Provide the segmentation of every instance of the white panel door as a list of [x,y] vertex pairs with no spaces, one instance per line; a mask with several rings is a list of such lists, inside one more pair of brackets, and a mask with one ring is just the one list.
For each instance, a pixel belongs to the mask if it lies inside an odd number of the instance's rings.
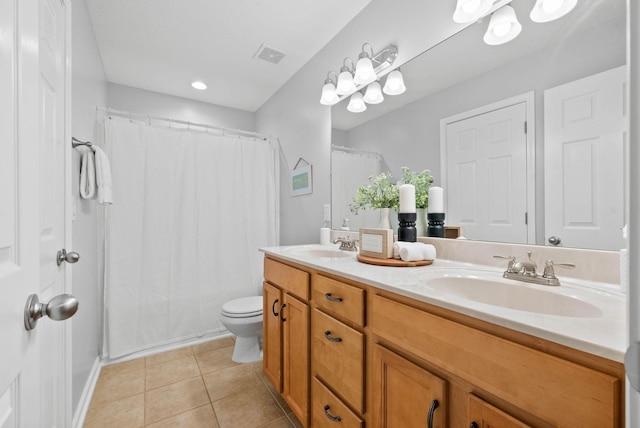
[[65,214],[66,190],[70,186],[64,170],[70,148],[65,147],[67,123],[68,87],[67,79],[68,5],[58,0],[0,0],[0,312],[0,427],[70,427],[70,380],[69,359],[64,355],[71,341],[64,323],[41,319],[34,330],[27,331],[24,325],[25,302],[30,294],[37,294],[42,302],[47,302],[53,295],[65,292],[65,268],[56,265],[56,253],[68,239],[66,227],[70,220]]
[[[627,247],[623,238],[624,214],[624,148],[627,130],[624,108],[626,84],[626,67],[621,67],[559,86],[545,91],[545,137],[544,141],[545,167],[545,233],[548,245],[551,237],[560,238],[560,246],[613,250],[617,250]],[[558,241],[552,238],[552,243]]]
[[516,104],[475,115],[447,124],[445,129],[446,137],[446,168],[443,172],[446,176],[446,197],[447,203],[446,224],[463,227],[463,235],[471,239],[519,243],[528,243],[527,206],[527,173],[526,102]]

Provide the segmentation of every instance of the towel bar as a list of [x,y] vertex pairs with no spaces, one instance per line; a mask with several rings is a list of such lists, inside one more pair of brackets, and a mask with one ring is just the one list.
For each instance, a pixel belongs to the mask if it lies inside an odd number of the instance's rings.
[[83,141],[79,140],[74,137],[72,137],[72,147],[75,148],[79,146],[84,146],[91,147],[92,145],[93,144],[89,141]]

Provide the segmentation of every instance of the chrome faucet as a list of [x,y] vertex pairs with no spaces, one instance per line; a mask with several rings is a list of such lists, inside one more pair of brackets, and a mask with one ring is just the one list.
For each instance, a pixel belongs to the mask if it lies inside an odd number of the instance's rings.
[[343,238],[339,237],[332,242],[335,244],[340,243],[340,247],[339,248],[340,250],[351,251],[357,251],[358,249],[356,245],[357,240],[353,239],[353,240],[348,237]]
[[531,260],[532,253],[528,252],[529,261],[516,261],[516,258],[512,256],[508,257],[496,255],[494,258],[508,259],[509,263],[506,270],[503,274],[504,278],[533,283],[551,286],[560,286],[560,281],[555,275],[554,266],[569,268],[575,268],[575,265],[571,263],[557,263],[551,260],[546,260],[544,270],[542,275],[537,274],[537,264]]

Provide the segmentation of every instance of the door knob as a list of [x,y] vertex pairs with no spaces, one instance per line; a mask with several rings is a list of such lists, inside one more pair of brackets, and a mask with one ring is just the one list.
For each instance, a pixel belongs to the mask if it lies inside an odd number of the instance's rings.
[[548,242],[552,245],[556,246],[560,244],[562,239],[556,236],[552,236],[548,238]]
[[53,320],[65,320],[74,315],[77,311],[79,303],[77,299],[72,295],[68,294],[62,294],[54,297],[47,303],[40,303],[37,294],[31,294],[28,298],[25,306],[24,317],[25,328],[30,331],[36,326],[38,319],[46,315]]
[[75,252],[71,252],[67,253],[66,250],[67,249],[63,249],[58,251],[57,256],[57,265],[59,266],[64,262],[71,263],[75,263],[79,260],[80,256],[79,254]]

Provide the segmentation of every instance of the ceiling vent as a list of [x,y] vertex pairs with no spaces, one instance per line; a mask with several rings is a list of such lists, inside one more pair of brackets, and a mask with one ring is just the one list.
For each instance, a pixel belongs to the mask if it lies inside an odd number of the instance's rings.
[[284,58],[285,54],[277,49],[262,44],[258,50],[254,55],[254,58],[263,60],[273,64],[277,64]]

